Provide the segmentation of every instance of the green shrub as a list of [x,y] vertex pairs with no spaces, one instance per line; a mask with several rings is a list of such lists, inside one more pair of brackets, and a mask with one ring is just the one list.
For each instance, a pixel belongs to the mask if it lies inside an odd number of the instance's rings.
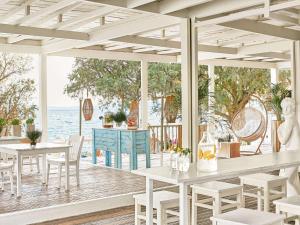
[[33,118],[29,118],[26,120],[26,124],[29,125],[30,125],[34,124],[34,119]]
[[7,120],[3,118],[0,118],[0,127],[2,128],[7,125]]
[[121,123],[125,121],[126,121],[127,118],[125,113],[122,111],[121,111],[117,112],[117,113],[112,116],[114,117],[112,117],[115,122],[117,123]]
[[20,119],[16,118],[11,121],[11,125],[20,125],[21,123]]

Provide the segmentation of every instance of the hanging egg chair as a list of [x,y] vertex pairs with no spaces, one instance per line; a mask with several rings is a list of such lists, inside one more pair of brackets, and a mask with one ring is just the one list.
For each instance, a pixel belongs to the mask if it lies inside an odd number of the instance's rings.
[[232,120],[231,125],[232,130],[235,135],[240,141],[244,141],[248,143],[253,142],[258,140],[258,145],[254,151],[245,151],[242,153],[247,155],[252,154],[260,154],[262,153],[260,149],[266,135],[268,122],[268,117],[267,110],[264,104],[259,97],[255,96],[251,96],[249,103],[243,108],[236,113]]

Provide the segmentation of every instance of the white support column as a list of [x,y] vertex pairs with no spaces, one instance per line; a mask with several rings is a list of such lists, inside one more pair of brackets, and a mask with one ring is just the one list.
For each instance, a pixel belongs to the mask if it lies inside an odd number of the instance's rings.
[[273,84],[277,84],[279,80],[279,69],[277,68],[271,68],[271,83]]
[[191,47],[192,51],[191,58],[192,84],[191,83],[192,89],[191,93],[192,101],[192,109],[191,107],[192,113],[192,149],[193,153],[192,158],[193,162],[197,161],[198,140],[199,132],[198,128],[199,124],[199,114],[198,93],[198,74],[199,70],[198,59],[198,29],[192,22],[191,29]]
[[208,97],[209,117],[207,131],[211,134],[215,133],[214,132],[214,126],[212,117],[213,117],[214,110],[213,109],[215,100],[214,102],[215,83],[215,66],[213,65],[208,65],[209,87],[208,85]]
[[141,120],[140,127],[143,129],[147,129],[148,123],[148,62],[146,61],[141,61]]
[[300,41],[294,41],[292,42],[291,51],[291,67],[292,93],[292,97],[295,98],[296,104],[296,108],[298,120],[300,123],[300,89],[295,87],[300,86]]
[[190,19],[182,19],[181,26],[180,24],[181,42],[181,79],[182,101],[182,146],[192,148],[192,91],[191,93],[192,87],[192,82],[191,77],[192,79],[191,72],[192,74],[191,65],[191,23]]
[[39,102],[40,122],[41,128],[43,132],[42,141],[47,141],[48,137],[48,123],[47,104],[47,57],[45,54],[41,54],[39,60],[40,65],[39,78]]

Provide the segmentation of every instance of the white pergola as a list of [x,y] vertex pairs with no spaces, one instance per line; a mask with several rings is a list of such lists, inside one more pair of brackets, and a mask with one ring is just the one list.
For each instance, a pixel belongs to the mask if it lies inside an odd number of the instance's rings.
[[298,114],[300,120],[300,91],[299,87],[300,75],[300,0],[156,0],[0,0],[0,51],[9,52],[40,54],[40,105],[42,130],[47,131],[47,56],[60,56],[141,61],[142,70],[142,114],[142,127],[147,125],[147,99],[148,95],[147,62],[180,62],[182,66],[182,105],[183,145],[196,150],[197,134],[198,101],[197,96],[197,72],[199,63],[209,65],[210,76],[213,74],[213,65],[244,67],[267,68],[272,69],[273,78],[277,76],[278,68],[291,68],[292,76],[293,95],[297,102]]

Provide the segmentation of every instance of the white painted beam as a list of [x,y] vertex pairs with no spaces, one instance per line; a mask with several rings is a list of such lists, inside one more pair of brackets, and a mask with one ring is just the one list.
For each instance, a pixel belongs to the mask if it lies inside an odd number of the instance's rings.
[[239,48],[238,50],[238,54],[241,55],[248,55],[260,53],[271,52],[280,52],[289,51],[290,49],[290,41],[277,41],[275,42],[265,43],[256,45],[244,46]]
[[249,56],[257,57],[261,57],[272,58],[286,60],[290,60],[290,55],[284,53],[272,52],[263,52],[265,53],[260,53],[252,54]]
[[0,52],[11,53],[16,53],[33,54],[39,54],[43,51],[42,50],[41,46],[28,45],[22,44],[14,44],[0,43]]
[[165,56],[153,54],[132,53],[128,52],[115,52],[111,51],[93,50],[75,49],[71,49],[65,51],[52,53],[48,55],[58,56],[73,57],[92,58],[116,60],[120,60],[139,61],[157,62],[168,63],[173,63],[177,62],[177,57],[175,56]]
[[19,19],[15,22],[13,23],[16,25],[22,25],[29,24],[41,18],[42,17],[52,13],[56,11],[69,5],[71,5],[78,0],[64,0],[62,1],[57,2],[59,3],[54,3],[54,4],[48,7],[46,7],[32,14],[28,15],[25,16]]
[[33,1],[34,0],[28,0],[26,1],[22,4],[11,9],[7,12],[4,14],[0,16],[0,23],[2,23],[14,16],[21,11],[24,10],[24,9],[26,5],[30,5]]
[[220,25],[231,28],[261,34],[276,37],[278,37],[291,40],[299,40],[300,38],[300,31],[295,30],[277,26],[261,22],[257,22],[252,20],[246,19],[242,19],[238,20],[224,23],[222,23]]
[[131,9],[144,5],[148,4],[152,2],[154,2],[157,0],[127,0],[126,5],[126,7]]
[[89,40],[89,35],[85,33],[79,32],[69,31],[51,30],[53,29],[40,28],[24,26],[18,26],[6,24],[0,24],[0,33],[17,34],[22,35],[37,36],[42,37],[61,38],[65,39],[84,40]]
[[173,26],[178,24],[178,20],[171,17],[156,15],[157,16],[141,15],[137,15],[139,16],[134,16],[127,19],[122,20],[109,24],[104,25],[99,29],[93,29],[89,34],[91,39],[87,42],[83,41],[82,42],[76,41],[61,41],[56,43],[52,43],[44,46],[44,50],[48,53],[70,49],[75,48],[73,47],[80,48],[95,45],[102,41],[121,37],[129,35],[133,35],[137,34],[166,27]]

